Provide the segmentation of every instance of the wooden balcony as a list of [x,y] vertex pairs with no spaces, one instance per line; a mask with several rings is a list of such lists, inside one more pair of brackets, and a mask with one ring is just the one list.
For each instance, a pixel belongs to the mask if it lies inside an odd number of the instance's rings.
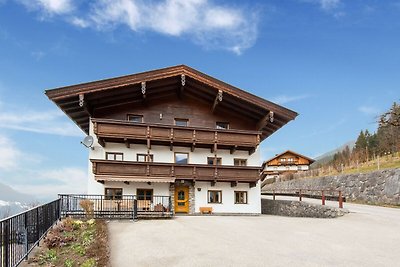
[[91,159],[93,172],[97,181],[107,181],[107,179],[113,180],[113,177],[121,181],[127,182],[136,180],[151,182],[152,180],[160,182],[161,181],[170,182],[176,179],[181,179],[198,181],[227,182],[241,182],[256,183],[259,179],[260,171],[260,167],[236,166],[189,164],[159,163],[153,162],[142,162],[120,161],[101,160]]
[[255,131],[233,130],[216,129],[200,127],[188,127],[165,125],[158,124],[136,123],[124,121],[105,119],[92,119],[94,127],[94,132],[98,138],[100,145],[105,146],[107,142],[125,143],[128,148],[133,143],[139,143],[146,144],[150,150],[151,145],[168,145],[172,151],[173,146],[184,146],[191,147],[193,152],[196,147],[209,148],[213,151],[216,149],[229,149],[233,153],[237,150],[244,150],[253,153],[259,144],[261,132]]

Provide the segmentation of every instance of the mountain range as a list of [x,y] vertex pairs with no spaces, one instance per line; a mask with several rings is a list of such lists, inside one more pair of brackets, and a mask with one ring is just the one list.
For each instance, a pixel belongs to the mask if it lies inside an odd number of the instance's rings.
[[344,150],[347,146],[352,150],[355,145],[355,140],[347,142],[346,143],[339,147],[335,149],[325,153],[315,158],[315,162],[310,166],[312,167],[316,167],[319,165],[324,164],[332,160],[335,154]]
[[7,217],[20,212],[26,210],[35,205],[38,201],[33,196],[19,192],[15,190],[6,184],[0,183],[0,219],[6,217]]

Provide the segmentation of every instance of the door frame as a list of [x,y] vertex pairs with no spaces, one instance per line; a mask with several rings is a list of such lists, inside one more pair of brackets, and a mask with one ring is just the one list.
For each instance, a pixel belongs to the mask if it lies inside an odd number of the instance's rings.
[[[190,206],[189,199],[189,190],[190,190],[189,186],[185,185],[177,185],[179,186],[175,186],[174,199],[174,209],[175,213],[189,213],[189,204]],[[184,206],[178,206],[178,202],[182,202],[183,201],[178,201],[178,191],[182,190],[182,189],[184,190],[186,197],[184,201],[185,201],[186,205]]]

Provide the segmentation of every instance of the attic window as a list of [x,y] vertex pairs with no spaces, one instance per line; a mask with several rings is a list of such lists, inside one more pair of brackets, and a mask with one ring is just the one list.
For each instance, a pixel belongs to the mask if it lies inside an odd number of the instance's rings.
[[128,114],[127,116],[127,120],[131,122],[138,123],[142,123],[143,121],[143,115],[138,115]]
[[216,122],[216,129],[229,129],[229,122]]
[[187,127],[188,125],[188,119],[181,119],[175,118],[175,124],[176,126],[180,126]]

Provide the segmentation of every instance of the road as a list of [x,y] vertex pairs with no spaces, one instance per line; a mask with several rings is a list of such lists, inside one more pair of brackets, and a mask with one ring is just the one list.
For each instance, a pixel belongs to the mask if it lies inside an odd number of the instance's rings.
[[[109,223],[111,255],[112,266],[273,266],[399,266],[400,258],[400,209],[387,208],[344,203],[346,208],[350,209],[350,213],[342,217],[334,219],[297,218],[267,215],[255,216],[187,216],[177,217],[171,220],[142,220],[137,222],[125,221]],[[336,202],[327,202],[328,205],[337,205]],[[306,200],[312,202],[317,200]]]

